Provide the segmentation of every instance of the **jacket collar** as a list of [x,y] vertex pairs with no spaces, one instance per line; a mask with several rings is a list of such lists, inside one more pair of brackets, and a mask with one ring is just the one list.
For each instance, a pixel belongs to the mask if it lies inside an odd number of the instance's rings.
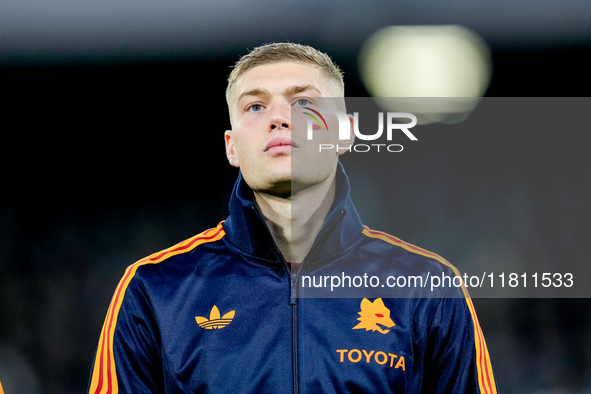
[[[230,202],[230,216],[224,223],[224,228],[229,241],[237,247],[242,253],[252,257],[278,263],[283,261],[282,257],[260,212],[253,200],[253,192],[246,183],[240,173],[234,187]],[[338,163],[336,175],[336,188],[335,199],[323,226],[316,239],[310,253],[305,260],[317,262],[338,254],[353,244],[354,240],[360,236],[363,226],[349,195],[350,187],[348,179],[341,164]]]

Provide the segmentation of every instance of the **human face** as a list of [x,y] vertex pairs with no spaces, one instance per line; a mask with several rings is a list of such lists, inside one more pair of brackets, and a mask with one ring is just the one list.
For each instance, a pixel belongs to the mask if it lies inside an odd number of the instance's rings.
[[[291,109],[295,106],[309,106],[315,97],[334,97],[340,95],[329,79],[323,75],[319,67],[303,63],[293,62],[278,62],[255,67],[245,72],[236,83],[229,105],[232,130],[226,131],[225,138],[227,156],[231,164],[241,169],[244,179],[253,190],[282,195],[290,194],[293,186],[304,188],[331,179],[335,172],[338,153],[318,153],[318,140],[315,145],[307,141],[305,132],[292,129]],[[330,143],[337,138],[336,133],[322,137]]]

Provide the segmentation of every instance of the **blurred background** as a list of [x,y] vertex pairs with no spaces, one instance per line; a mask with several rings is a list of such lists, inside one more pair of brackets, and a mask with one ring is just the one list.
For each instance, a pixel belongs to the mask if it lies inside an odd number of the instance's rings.
[[[347,96],[385,96],[588,97],[591,47],[591,3],[583,0],[550,1],[516,0],[497,2],[453,1],[453,8],[438,1],[359,2],[330,0],[172,1],[82,2],[70,0],[4,0],[0,5],[0,125],[1,129],[0,250],[0,379],[7,393],[80,393],[86,390],[90,367],[111,295],[128,264],[216,225],[227,216],[228,197],[237,173],[226,161],[222,133],[230,128],[224,94],[230,66],[252,47],[271,41],[300,42],[327,52],[344,69]],[[389,175],[386,181],[354,166],[360,156],[346,158],[357,208],[365,223],[446,257],[463,271],[476,265],[506,270],[539,266],[558,271],[566,261],[584,265],[591,263],[587,249],[591,234],[591,221],[587,115],[589,100],[579,99],[576,119],[552,111],[552,100],[527,113],[555,123],[542,134],[537,127],[507,130],[493,113],[498,134],[473,130],[461,136],[426,137],[382,166]],[[591,393],[591,303],[589,299],[481,298],[474,300],[489,347],[499,389],[505,393]],[[463,117],[438,114],[431,121],[458,124]],[[584,284],[588,277],[574,278]]]

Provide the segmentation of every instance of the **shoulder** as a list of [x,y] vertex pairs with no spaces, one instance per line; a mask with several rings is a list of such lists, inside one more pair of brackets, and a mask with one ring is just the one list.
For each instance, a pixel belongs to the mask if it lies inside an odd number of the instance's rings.
[[373,242],[374,247],[380,248],[385,252],[396,253],[404,256],[415,264],[422,262],[427,265],[438,270],[452,272],[456,275],[460,275],[459,270],[444,258],[437,254],[402,240],[387,233],[371,229],[367,226],[363,227],[362,234]]
[[185,265],[186,260],[190,257],[192,253],[196,252],[204,245],[211,244],[222,239],[225,235],[222,221],[217,226],[204,231],[177,244],[143,258],[128,266],[122,279],[120,284],[125,286],[125,282],[129,283],[133,278],[140,275],[148,277],[155,273],[161,275],[166,271],[174,271],[173,266],[176,264]]
[[190,254],[202,245],[213,243],[223,238],[225,234],[222,223],[217,226],[194,236],[171,247],[155,253],[137,261],[127,267],[116,288],[109,309],[109,316],[114,315],[116,321],[119,310],[125,301],[135,305],[137,300],[146,300],[155,294],[167,286],[173,286],[178,285],[179,281],[187,277],[187,272],[191,270],[191,264],[186,263],[191,260]]

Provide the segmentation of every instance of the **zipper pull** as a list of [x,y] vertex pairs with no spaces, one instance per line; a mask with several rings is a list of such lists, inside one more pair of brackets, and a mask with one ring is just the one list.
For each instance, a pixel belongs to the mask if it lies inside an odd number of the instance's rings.
[[297,289],[297,276],[296,272],[291,274],[290,293],[290,305],[295,305],[296,303]]

